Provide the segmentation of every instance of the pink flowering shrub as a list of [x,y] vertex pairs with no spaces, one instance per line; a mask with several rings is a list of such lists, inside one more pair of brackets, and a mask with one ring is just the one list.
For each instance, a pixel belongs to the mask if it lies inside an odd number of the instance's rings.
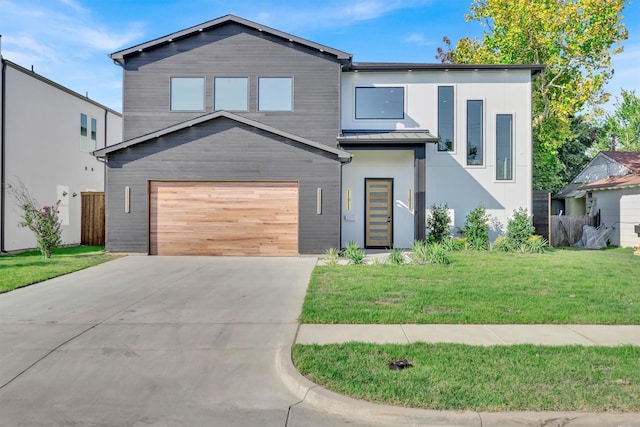
[[25,202],[21,206],[23,220],[20,224],[20,226],[29,228],[35,234],[37,241],[37,246],[44,258],[50,258],[54,249],[58,247],[61,242],[61,222],[58,216],[58,206],[60,202],[59,200],[52,206],[45,206],[39,209],[32,203]]

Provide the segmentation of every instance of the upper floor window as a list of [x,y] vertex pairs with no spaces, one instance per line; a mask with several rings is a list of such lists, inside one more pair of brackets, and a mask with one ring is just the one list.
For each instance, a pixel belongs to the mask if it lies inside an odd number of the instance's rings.
[[467,100],[467,165],[483,165],[483,100]]
[[88,151],[88,118],[86,114],[82,113],[80,115],[80,151]]
[[248,78],[244,77],[214,77],[214,111],[220,110],[235,111],[248,111]]
[[512,180],[513,178],[512,166],[513,162],[513,122],[513,118],[511,114],[498,114],[496,117],[496,180]]
[[93,118],[91,118],[91,129],[90,138],[89,151],[95,151],[97,148],[97,119]]
[[404,88],[400,87],[357,87],[355,90],[355,119],[404,119]]
[[171,77],[171,111],[204,111],[204,91],[205,79],[202,77]]
[[454,86],[438,86],[438,135],[439,139],[438,146],[438,151],[453,151],[454,147]]
[[293,78],[289,77],[258,77],[258,111],[293,111]]

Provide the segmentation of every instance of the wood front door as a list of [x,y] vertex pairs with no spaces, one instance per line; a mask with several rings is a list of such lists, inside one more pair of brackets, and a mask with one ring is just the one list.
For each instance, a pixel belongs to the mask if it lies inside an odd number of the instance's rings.
[[365,227],[365,246],[368,248],[388,248],[392,247],[393,235],[392,236],[393,224],[392,218],[393,208],[393,179],[377,179],[367,178],[365,181],[365,210],[366,214]]

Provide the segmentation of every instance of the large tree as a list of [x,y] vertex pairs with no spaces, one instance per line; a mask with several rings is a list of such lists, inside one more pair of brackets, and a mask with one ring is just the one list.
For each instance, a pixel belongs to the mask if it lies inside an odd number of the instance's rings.
[[560,185],[558,173],[561,169],[557,154],[564,141],[570,138],[571,128],[570,119],[587,106],[596,106],[608,100],[608,94],[604,92],[603,87],[613,74],[611,55],[622,50],[621,42],[627,38],[628,33],[622,21],[622,16],[625,0],[474,0],[466,17],[466,21],[479,21],[485,28],[482,39],[461,38],[453,50],[444,53],[440,48],[438,58],[455,63],[520,64],[543,64],[547,67],[534,79],[533,97],[534,157],[534,188],[552,190]]
[[636,96],[634,91],[628,91],[623,89],[620,96],[614,106],[614,111],[606,115],[602,123],[596,148],[600,150],[610,150],[614,139],[616,143],[616,149],[620,151],[640,151],[640,98]]

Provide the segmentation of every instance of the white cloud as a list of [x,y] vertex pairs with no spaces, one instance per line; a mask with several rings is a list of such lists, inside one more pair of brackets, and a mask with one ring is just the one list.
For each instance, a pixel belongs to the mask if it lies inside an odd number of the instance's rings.
[[424,35],[420,33],[415,32],[407,36],[403,41],[406,43],[416,44],[421,46],[434,45],[434,42],[430,41],[431,40],[426,39]]

